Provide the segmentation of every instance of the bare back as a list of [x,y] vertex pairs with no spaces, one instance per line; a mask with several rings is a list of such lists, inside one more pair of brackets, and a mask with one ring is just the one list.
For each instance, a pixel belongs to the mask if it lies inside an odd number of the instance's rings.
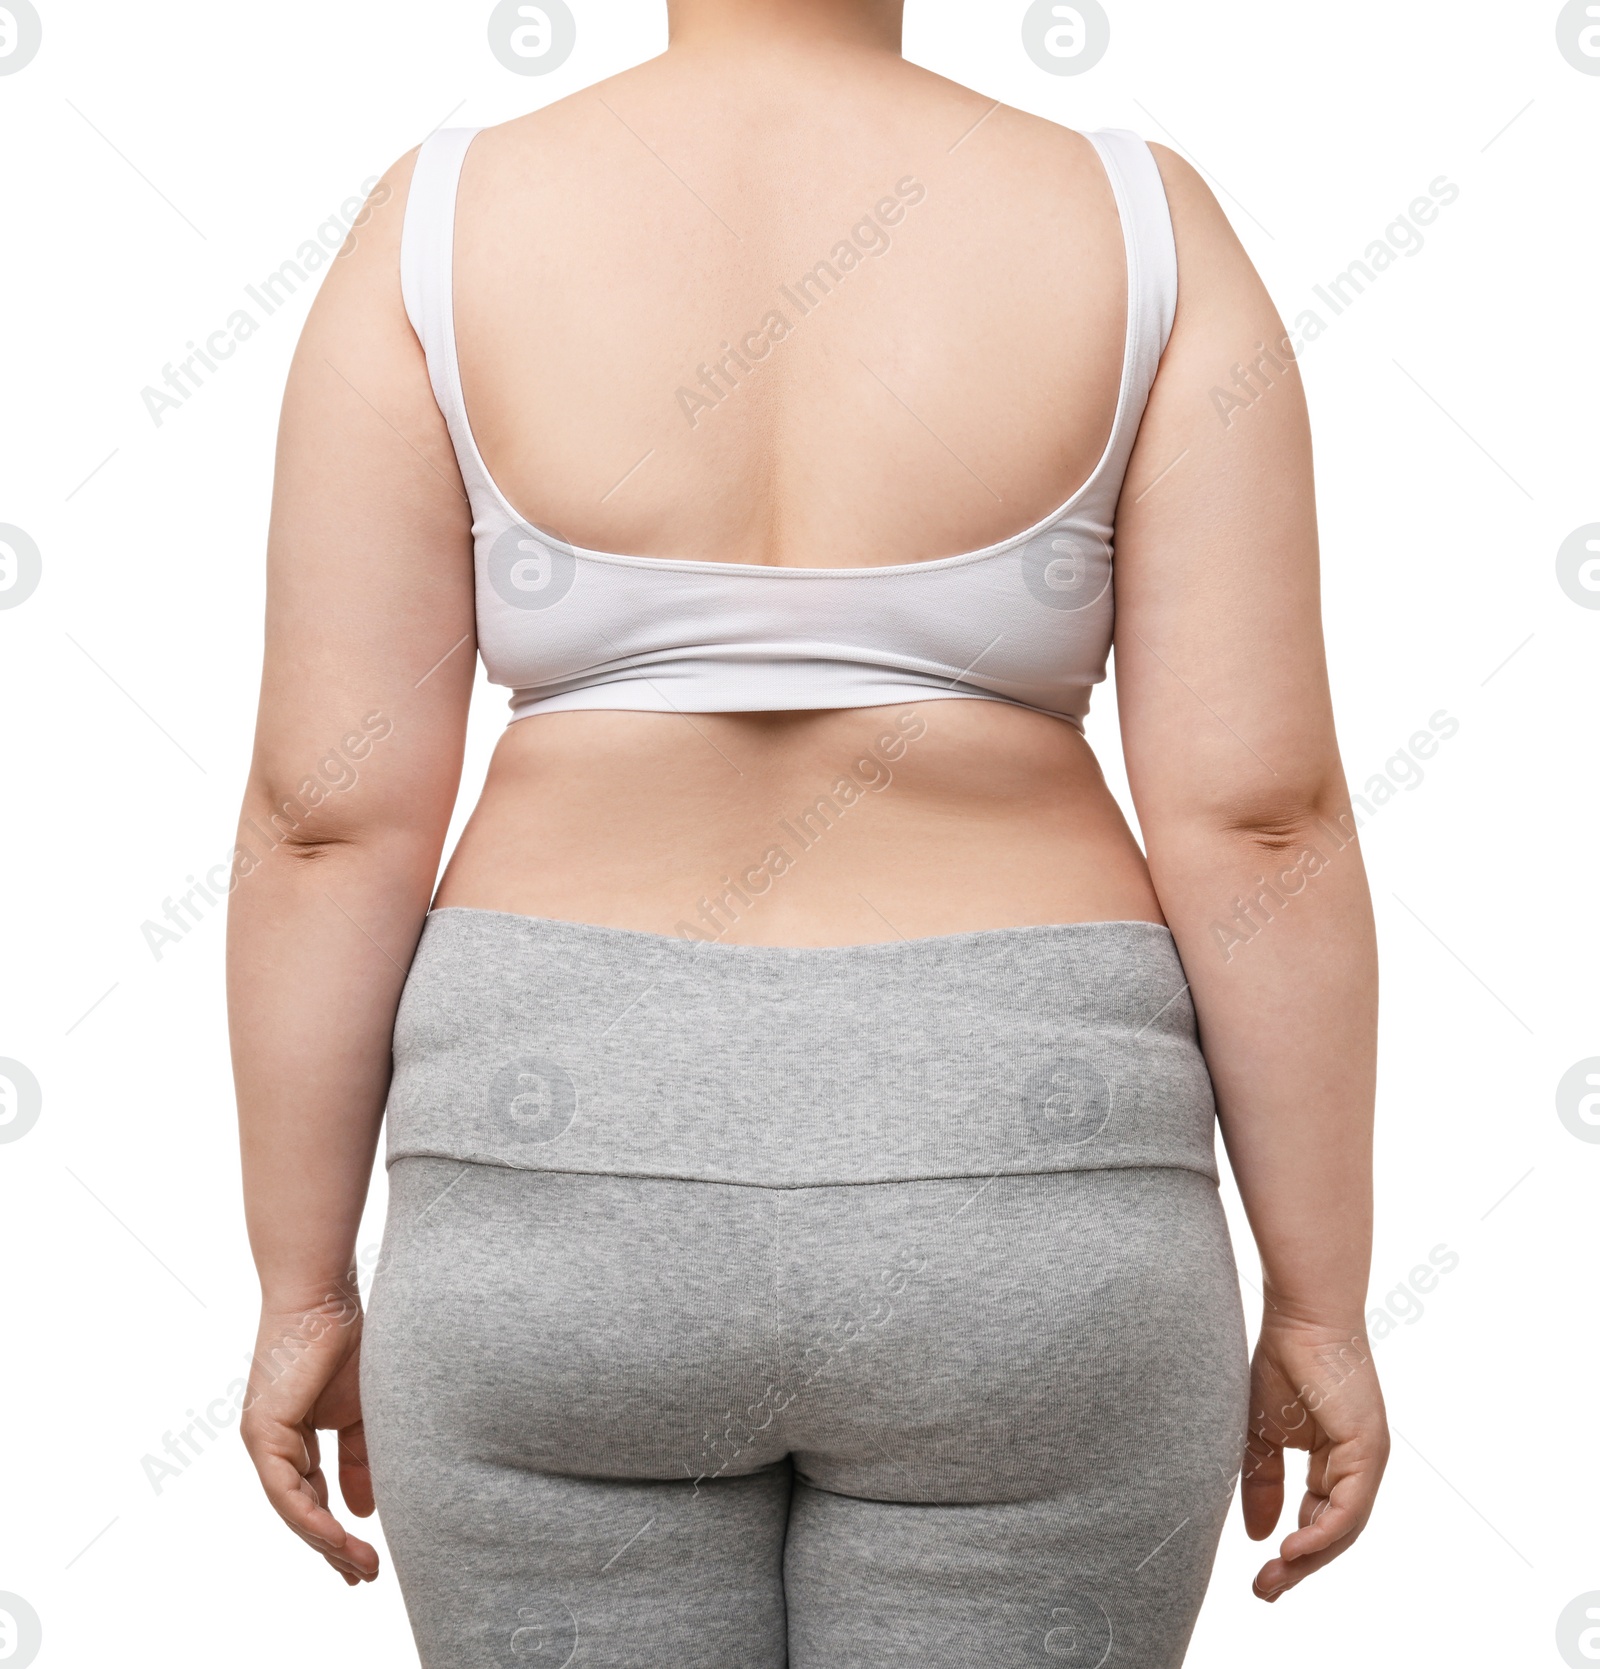
[[1105,168],[1080,135],[1010,110],[984,119],[989,101],[904,63],[867,59],[851,80],[817,86],[768,67],[770,83],[725,99],[661,59],[590,92],[479,137],[463,185],[458,242],[458,329],[468,403],[484,457],[519,508],[581,545],[633,554],[801,566],[867,566],[945,556],[989,544],[1036,521],[1087,476],[1107,438],[1117,393],[1127,296],[1122,234]]
[[[1129,296],[1122,223],[1104,166],[1088,140],[880,53],[741,63],[671,53],[551,107],[479,135],[462,172],[455,240],[455,331],[467,412],[484,462],[518,513],[580,546],[624,555],[809,568],[890,566],[970,552],[1027,529],[1084,483],[1105,448],[1117,405]],[[989,700],[791,713],[561,712],[510,726],[435,902],[752,943],[829,944],[1074,920],[1164,918],[1144,860],[1081,734],[1051,716]],[[425,522],[453,528],[454,557],[432,542],[428,619],[471,625],[469,521],[419,350],[395,303],[396,213],[324,290],[301,360],[316,353],[319,328],[350,364],[352,330],[369,329],[386,424],[429,464]],[[383,319],[356,327],[338,287],[381,286]],[[1168,405],[1171,452],[1200,409],[1163,394],[1159,378],[1150,413]],[[752,899],[736,880],[776,850],[783,880]],[[1209,197],[1186,169],[1162,156],[1167,186]],[[1143,433],[1123,500],[1150,474]],[[1194,212],[1172,203],[1181,257]],[[1265,334],[1273,315],[1259,292],[1247,299]],[[391,175],[402,208],[410,159]],[[460,561],[455,589],[434,571]]]

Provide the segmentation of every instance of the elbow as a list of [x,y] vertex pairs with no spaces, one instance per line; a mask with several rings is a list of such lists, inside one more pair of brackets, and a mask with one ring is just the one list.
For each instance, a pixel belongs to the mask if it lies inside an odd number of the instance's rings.
[[292,789],[260,779],[251,781],[241,808],[240,842],[260,855],[269,855],[296,869],[316,869],[343,862],[403,868],[436,866],[442,847],[442,831],[425,828],[386,805],[352,794],[309,791],[321,785],[303,782]]
[[1342,773],[1336,770],[1323,779],[1241,798],[1224,798],[1155,816],[1145,827],[1150,847],[1203,844],[1212,847],[1234,847],[1242,857],[1266,863],[1297,860],[1303,853],[1342,848],[1356,839],[1359,826]]
[[1219,817],[1214,831],[1222,839],[1232,838],[1248,851],[1260,853],[1264,858],[1291,857],[1332,840],[1342,845],[1356,838],[1358,826],[1348,795],[1330,795],[1311,800],[1258,809],[1244,814]]
[[360,844],[368,831],[369,820],[358,813],[356,806],[344,804],[342,795],[308,779],[293,789],[269,780],[253,780],[247,790],[241,812],[241,823],[273,848],[314,861],[338,849]]
[[300,831],[288,833],[281,838],[279,847],[286,861],[297,865],[312,866],[321,864],[334,857],[363,850],[366,843],[356,834],[338,834],[331,832]]

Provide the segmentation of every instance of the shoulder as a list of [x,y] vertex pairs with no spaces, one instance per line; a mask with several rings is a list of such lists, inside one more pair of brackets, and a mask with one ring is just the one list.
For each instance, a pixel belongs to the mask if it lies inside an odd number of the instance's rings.
[[323,277],[301,336],[301,357],[347,349],[359,342],[367,349],[408,354],[416,347],[402,298],[400,257],[403,228],[420,145],[405,153],[375,178],[359,206],[354,198],[344,206],[347,234]]
[[1187,246],[1191,254],[1232,250],[1243,253],[1242,246],[1226,214],[1200,171],[1176,152],[1162,144],[1150,142],[1149,147],[1155,159],[1166,195],[1181,259]]
[[[1262,280],[1216,195],[1198,169],[1164,144],[1150,144],[1165,189],[1176,247],[1178,271],[1178,310],[1173,342],[1246,332],[1283,334]],[[1246,347],[1254,336],[1244,336]]]
[[512,176],[524,183],[545,170],[576,170],[580,178],[589,175],[596,163],[602,164],[608,140],[639,144],[626,115],[637,101],[637,89],[649,94],[651,83],[642,73],[646,65],[630,68],[505,121],[481,127],[473,143],[468,172],[482,180],[486,175],[504,185]]
[[366,297],[397,275],[402,229],[419,147],[410,150],[384,170],[368,188],[364,201],[349,200],[342,211],[349,228],[319,292],[318,301],[323,311],[339,305],[344,298]]

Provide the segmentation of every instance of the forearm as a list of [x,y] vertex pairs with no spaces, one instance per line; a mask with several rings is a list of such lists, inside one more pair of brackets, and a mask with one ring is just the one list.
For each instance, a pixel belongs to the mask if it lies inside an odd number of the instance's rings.
[[392,1028],[407,968],[427,910],[435,865],[413,840],[360,836],[318,845],[279,844],[234,890],[229,919],[228,994],[248,1232],[268,1308],[304,1309],[351,1290],[356,1235],[368,1187],[389,1079]]
[[1200,826],[1148,832],[1151,873],[1189,978],[1229,1159],[1259,1248],[1268,1314],[1316,1325],[1360,1326],[1369,1274],[1372,1216],[1372,1123],[1376,1057],[1377,971],[1373,920],[1364,869],[1351,822],[1332,808],[1289,818],[1271,833]]

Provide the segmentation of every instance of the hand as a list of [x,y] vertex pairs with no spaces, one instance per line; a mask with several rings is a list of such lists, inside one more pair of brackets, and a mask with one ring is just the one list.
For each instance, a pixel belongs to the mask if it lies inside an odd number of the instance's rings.
[[323,1303],[304,1310],[263,1310],[241,1425],[242,1436],[268,1498],[280,1517],[352,1585],[377,1578],[379,1563],[374,1547],[348,1534],[328,1509],[329,1487],[321,1467],[318,1428],[337,1430],[340,1490],[346,1507],[359,1518],[373,1514],[374,1504],[360,1404],[358,1373],[363,1314],[356,1298],[335,1294]]
[[1253,1358],[1248,1442],[1241,1481],[1241,1501],[1247,1534],[1257,1541],[1270,1536],[1277,1525],[1284,1500],[1284,1448],[1309,1450],[1307,1489],[1299,1509],[1298,1528],[1284,1539],[1278,1556],[1262,1567],[1253,1584],[1256,1594],[1269,1603],[1348,1549],[1368,1522],[1390,1449],[1384,1404],[1364,1327],[1337,1329],[1267,1317]]

